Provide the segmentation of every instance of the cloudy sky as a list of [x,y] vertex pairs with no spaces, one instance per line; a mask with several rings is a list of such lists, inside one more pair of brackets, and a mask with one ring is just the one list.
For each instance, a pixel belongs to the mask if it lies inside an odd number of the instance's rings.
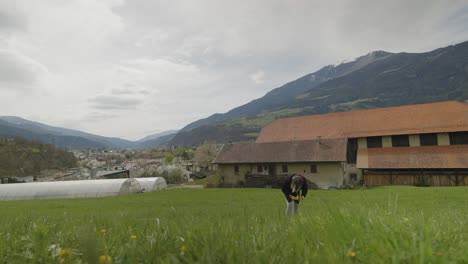
[[261,96],[270,90],[329,64],[336,64],[344,60],[349,60],[374,50],[422,52],[468,40],[468,1],[396,0],[387,1],[365,0],[248,0],[229,1],[213,0],[162,1],[150,0],[0,0],[0,115],[14,115],[52,125],[76,129],[107,136],[137,139],[152,133],[180,128],[191,122],[218,112],[224,112]]

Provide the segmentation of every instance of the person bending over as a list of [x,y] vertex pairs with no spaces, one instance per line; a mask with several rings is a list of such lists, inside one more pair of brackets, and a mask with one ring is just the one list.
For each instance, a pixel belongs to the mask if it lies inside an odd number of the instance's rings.
[[308,191],[307,182],[306,178],[300,174],[295,174],[288,177],[284,183],[282,188],[282,192],[283,192],[287,201],[287,205],[286,212],[287,216],[291,216],[293,213],[296,214],[298,213],[298,206],[300,201],[306,197]]

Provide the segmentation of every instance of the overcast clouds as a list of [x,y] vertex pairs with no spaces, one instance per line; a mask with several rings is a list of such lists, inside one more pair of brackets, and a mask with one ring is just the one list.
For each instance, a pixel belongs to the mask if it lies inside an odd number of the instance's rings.
[[468,40],[468,5],[466,1],[393,0],[389,1],[362,0],[334,1],[265,0],[253,1],[188,0],[184,1],[118,0],[47,0],[41,1],[19,0],[0,0],[0,115],[14,115],[53,125],[77,129],[106,136],[116,136],[129,139],[138,139],[150,133],[180,128],[189,123],[217,112],[224,112],[261,96],[270,90],[303,75],[317,70],[322,66],[352,59],[373,50],[421,52]]

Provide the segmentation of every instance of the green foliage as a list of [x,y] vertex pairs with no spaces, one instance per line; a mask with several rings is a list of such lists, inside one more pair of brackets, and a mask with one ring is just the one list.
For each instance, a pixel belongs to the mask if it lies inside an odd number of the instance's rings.
[[264,189],[178,189],[119,197],[60,200],[20,201],[0,202],[0,259],[2,263],[61,263],[61,252],[70,254],[62,254],[71,263],[96,263],[99,256],[109,255],[114,263],[450,263],[463,263],[468,258],[466,232],[467,211],[466,196],[467,187],[431,188],[403,187],[386,187],[364,190],[328,191],[313,191],[300,205],[300,214],[289,219],[285,215],[285,203],[280,190]]
[[207,177],[200,179],[196,179],[193,181],[189,181],[184,184],[188,185],[202,185],[206,187],[207,183]]
[[258,137],[259,133],[246,133],[242,135],[246,137],[248,138],[251,138],[256,139]]
[[164,159],[165,163],[170,164],[172,164],[175,157],[174,156],[172,153],[167,153]]
[[262,127],[270,123],[276,119],[281,118],[297,115],[301,113],[301,112],[305,110],[301,108],[289,108],[285,109],[282,109],[282,110],[265,113],[260,114],[254,117],[248,118],[241,118],[226,122],[226,124],[230,125],[234,125],[236,124],[241,125],[245,127]]
[[0,138],[0,177],[13,176],[35,175],[46,169],[59,169],[75,167],[77,165],[77,161],[73,154],[64,150],[59,149],[52,145],[40,143],[19,138],[10,139]]
[[176,184],[184,182],[185,180],[183,172],[179,169],[174,169],[176,170],[168,171],[163,171],[168,173],[161,175],[166,181],[169,184]]
[[215,173],[206,177],[206,181],[205,185],[207,188],[211,188],[220,187],[222,184],[223,183],[221,175],[219,173]]
[[192,148],[177,147],[172,153],[177,157],[183,160],[190,160],[193,158],[194,154],[194,152]]
[[171,142],[171,144],[177,145],[188,146],[199,146],[207,142],[236,142],[248,140],[252,139],[244,136],[242,134],[251,133],[257,133],[260,131],[260,127],[246,127],[239,124],[220,124],[218,125],[201,126],[189,131],[181,131],[175,136]]
[[162,150],[154,149],[146,149],[142,150],[133,150],[132,153],[129,158],[132,159],[161,159],[165,158],[168,153],[170,153],[170,152]]

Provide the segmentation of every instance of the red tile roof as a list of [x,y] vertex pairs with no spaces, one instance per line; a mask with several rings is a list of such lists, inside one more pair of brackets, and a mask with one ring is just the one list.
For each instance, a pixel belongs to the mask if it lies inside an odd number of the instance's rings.
[[382,148],[360,149],[358,150],[357,161],[357,167],[364,169],[413,169],[420,168],[424,169],[431,168],[468,168],[468,145],[453,145],[449,146],[432,146],[410,147],[396,147]]
[[346,138],[389,135],[412,134],[464,131],[468,131],[468,104],[454,101],[445,102],[404,106],[335,113],[278,119],[263,128],[257,139],[257,143],[268,142],[317,139],[317,137],[326,138]]
[[326,139],[324,140],[295,141],[285,142],[257,143],[248,143],[226,144],[212,163],[218,164],[239,163],[258,163],[281,162],[317,162],[342,161],[346,160],[346,139]]

